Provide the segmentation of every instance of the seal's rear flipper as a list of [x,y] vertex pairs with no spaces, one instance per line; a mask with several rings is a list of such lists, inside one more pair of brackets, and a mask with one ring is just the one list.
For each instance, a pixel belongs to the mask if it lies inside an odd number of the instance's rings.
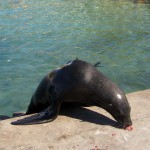
[[13,115],[13,117],[18,117],[26,115],[24,114],[26,113],[18,112],[14,112]]
[[52,121],[58,116],[53,114],[55,113],[50,112],[47,110],[42,112],[41,112],[37,114],[34,114],[30,116],[26,117],[22,119],[16,120],[18,121],[11,122],[12,125],[29,125],[36,124],[40,124]]
[[10,119],[11,117],[4,115],[0,115],[0,121],[3,120]]

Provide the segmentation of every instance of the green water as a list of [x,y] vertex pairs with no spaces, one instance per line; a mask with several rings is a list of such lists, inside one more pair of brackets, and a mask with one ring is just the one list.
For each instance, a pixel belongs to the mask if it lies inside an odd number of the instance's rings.
[[16,111],[25,111],[32,95],[37,86],[44,75],[53,69],[77,57],[92,63],[100,61],[102,66],[98,69],[114,81],[118,83],[121,88],[127,93],[150,88],[150,9],[149,5],[133,3],[131,1],[119,0],[41,0],[1,0],[0,3],[0,115],[9,115]]

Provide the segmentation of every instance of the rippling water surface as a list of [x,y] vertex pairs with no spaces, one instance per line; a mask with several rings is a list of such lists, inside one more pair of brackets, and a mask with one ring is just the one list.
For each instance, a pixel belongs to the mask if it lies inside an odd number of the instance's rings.
[[111,79],[119,84],[122,89],[127,93],[150,88],[150,5],[132,3],[131,1],[119,0],[41,0],[1,0],[0,3],[0,114],[9,115],[16,111],[25,111],[28,104],[33,93],[43,76],[50,71],[72,59],[79,58],[94,63],[100,60],[101,66],[99,69]]

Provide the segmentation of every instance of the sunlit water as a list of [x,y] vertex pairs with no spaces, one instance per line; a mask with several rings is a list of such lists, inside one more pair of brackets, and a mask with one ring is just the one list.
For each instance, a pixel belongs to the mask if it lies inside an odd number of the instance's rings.
[[126,93],[150,88],[150,7],[149,5],[133,3],[131,1],[115,0],[31,0],[0,0],[0,114],[9,115],[16,111],[25,111],[33,93],[43,76],[53,69],[77,57],[92,63],[99,61],[101,62],[100,70],[119,85]]

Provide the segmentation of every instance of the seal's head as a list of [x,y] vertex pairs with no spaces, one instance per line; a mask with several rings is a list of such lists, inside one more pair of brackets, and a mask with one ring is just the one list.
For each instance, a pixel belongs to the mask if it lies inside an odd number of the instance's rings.
[[132,125],[131,117],[130,116],[131,108],[129,104],[125,95],[126,94],[121,93],[123,94],[116,94],[111,102],[111,105],[110,103],[108,108],[107,106],[107,111],[112,115],[119,124],[119,127],[123,128],[127,130],[131,130],[133,129],[131,125]]
[[120,127],[126,129],[128,128],[126,127],[130,127],[132,124],[132,122],[130,116],[130,110],[125,109],[127,110],[124,111],[120,110],[122,111],[118,110],[117,114],[115,114],[117,113],[113,114],[113,116],[117,121],[118,122]]

